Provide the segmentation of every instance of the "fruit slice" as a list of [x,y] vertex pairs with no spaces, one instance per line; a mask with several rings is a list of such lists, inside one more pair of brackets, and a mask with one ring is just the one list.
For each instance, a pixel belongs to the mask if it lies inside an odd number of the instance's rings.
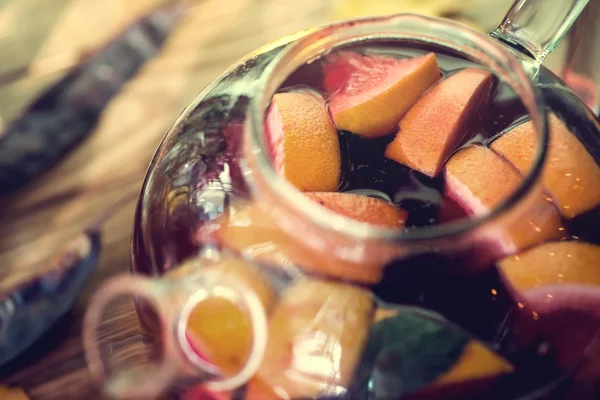
[[446,194],[471,215],[483,215],[499,205],[512,193],[522,180],[521,175],[507,163],[487,148],[480,146],[470,146],[453,155],[445,166],[446,182]]
[[[511,165],[487,148],[480,146],[470,146],[452,155],[445,168],[446,180],[445,195],[464,209],[467,214],[476,216],[485,215],[505,201],[517,188],[521,181],[522,177]],[[564,236],[559,213],[545,196],[541,195],[531,200],[521,218],[511,221],[505,221],[502,226],[499,221],[494,228],[492,239],[500,246],[502,253],[511,253],[545,241],[549,239]]]
[[341,160],[338,133],[326,109],[324,101],[318,94],[307,91],[278,93],[274,96],[266,118],[266,131],[269,148],[274,165],[292,184],[302,191],[335,191],[339,183],[340,177]]
[[307,193],[306,196],[317,202],[321,205],[335,212],[352,219],[380,226],[395,228],[400,228],[404,226],[408,215],[406,211],[380,199],[348,193],[325,193]]
[[[570,132],[563,122],[555,114],[550,114],[548,119],[550,132],[550,142],[546,162],[543,168],[542,177],[543,184],[556,202],[562,214],[569,219],[600,205],[600,167],[576,136]],[[507,132],[492,142],[491,148],[511,163],[523,174],[527,174],[531,167],[537,143],[537,136],[533,125],[530,120]]]
[[30,400],[23,389],[19,387],[14,387],[0,386],[0,400]]
[[262,363],[256,376],[264,386],[274,388],[281,398],[315,398],[319,395],[332,394],[329,390],[335,391],[348,386],[352,379],[354,370],[360,358],[369,330],[373,309],[371,294],[366,290],[346,284],[306,279],[302,279],[286,291],[270,318],[269,327],[269,339]]
[[[518,343],[517,348],[531,348],[539,358],[546,355],[545,362],[563,371],[575,367],[575,387],[580,386],[576,383],[581,380],[588,383],[596,381],[600,378],[600,344],[598,340],[600,327],[600,288],[594,286],[581,284],[559,284],[557,285],[545,285],[538,288],[526,291],[523,296],[521,312],[515,313],[514,324],[508,328],[515,334]],[[569,396],[565,398],[597,398],[591,397]],[[540,348],[545,351],[539,353]]]
[[520,291],[534,288],[545,285],[564,283],[574,283],[596,285],[600,286],[600,266],[598,262],[600,258],[600,246],[581,242],[568,242],[562,241],[543,244],[516,256],[507,257],[499,262],[499,267],[512,286]]
[[324,86],[331,94],[328,100],[329,109],[339,130],[347,130],[365,137],[380,137],[392,132],[399,121],[422,94],[440,78],[440,72],[433,52],[423,56],[405,60],[375,55],[363,55],[351,52],[340,52],[328,57],[324,66],[325,77]]
[[[235,303],[223,297],[209,297],[198,304],[192,311],[187,322],[187,328],[186,335],[192,347],[200,356],[217,366],[227,375],[233,375],[242,368],[248,358],[252,344],[252,329],[249,315]],[[261,302],[267,313],[275,302],[275,294],[259,271],[253,266],[243,261],[232,258],[224,258],[215,265],[206,270],[207,279],[215,279],[221,282],[236,282],[253,291]],[[188,263],[187,268],[193,268]]]
[[397,314],[388,313],[389,317],[384,317],[374,324],[355,380],[360,393],[370,392],[372,398],[403,398],[426,389],[488,378],[494,378],[511,373],[515,369],[510,363],[464,331],[451,324],[442,317],[429,312],[425,313],[413,308],[399,307]]
[[489,376],[500,375],[512,372],[514,368],[509,362],[485,346],[480,342],[472,339],[463,349],[459,358],[453,366],[435,380],[434,385],[443,385],[473,379],[479,379]]
[[[342,259],[332,251],[321,251],[308,245],[302,236],[322,234],[321,232],[305,231],[299,227],[296,237],[279,228],[279,222],[275,220],[271,214],[264,212],[255,202],[239,207],[231,207],[219,229],[219,238],[226,246],[259,261],[272,265],[276,265],[286,270],[293,276],[299,274],[296,267],[334,277],[368,283],[377,283],[381,278],[384,264],[396,254],[387,254],[378,249],[364,242],[360,260],[353,262]],[[317,196],[331,207],[333,199],[340,203],[338,212],[368,222],[402,226],[405,212],[381,200],[351,194],[337,193],[328,194],[316,193],[308,196]],[[321,240],[327,242],[327,246],[335,246],[340,247],[337,236],[327,237],[322,235]]]
[[494,81],[493,75],[485,70],[474,68],[468,68],[455,73],[441,81],[421,97],[400,122],[400,128],[395,138],[386,149],[385,156],[398,162],[432,177],[438,175],[448,154],[467,138],[467,134],[472,131],[471,124],[482,110],[488,103]]

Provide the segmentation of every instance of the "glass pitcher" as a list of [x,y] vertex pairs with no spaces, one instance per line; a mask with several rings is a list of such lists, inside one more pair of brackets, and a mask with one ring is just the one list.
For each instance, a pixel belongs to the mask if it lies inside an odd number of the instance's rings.
[[[600,150],[598,119],[577,95],[541,64],[569,28],[588,1],[564,1],[552,8],[543,1],[517,0],[491,38],[451,21],[406,14],[346,21],[290,35],[250,53],[203,90],[167,132],[149,167],[137,208],[132,241],[132,275],[109,281],[94,297],[84,321],[84,342],[91,371],[113,397],[150,398],[174,390],[185,398],[305,399],[310,398],[524,398],[598,398],[600,370],[597,364],[600,292],[600,274],[593,269],[599,254]],[[160,360],[146,369],[109,368],[98,329],[106,305],[123,295],[134,295],[141,322],[155,336]],[[425,153],[392,151],[413,133],[422,135],[409,146],[425,146]],[[424,78],[389,81],[389,71]],[[307,125],[312,139],[292,139]],[[348,89],[348,75],[359,82],[359,90]]]

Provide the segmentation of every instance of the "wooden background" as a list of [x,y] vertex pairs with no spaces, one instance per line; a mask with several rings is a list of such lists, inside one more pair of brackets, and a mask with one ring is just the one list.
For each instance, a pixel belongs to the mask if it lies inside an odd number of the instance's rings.
[[[328,2],[321,0],[305,0],[300,3],[283,0],[205,0],[193,2],[184,19],[179,23],[159,55],[148,63],[109,105],[92,135],[56,167],[16,195],[0,200],[0,266],[22,274],[46,260],[68,239],[80,232],[99,215],[106,206],[139,189],[148,163],[166,129],[199,91],[232,63],[250,51],[281,36],[324,22],[328,14]],[[33,61],[33,70],[19,80],[0,86],[0,125],[11,119],[42,89],[62,75],[61,69],[71,64],[77,57],[110,37],[161,0],[0,0],[0,76]],[[22,386],[31,399],[92,399],[101,398],[87,372],[80,340],[81,319],[90,295],[107,276],[128,271],[130,238],[134,205],[133,200],[108,221],[104,230],[103,252],[98,267],[72,311],[33,348],[15,362],[0,371],[2,383]],[[142,356],[145,351],[133,305],[127,302],[114,312],[110,341]]]

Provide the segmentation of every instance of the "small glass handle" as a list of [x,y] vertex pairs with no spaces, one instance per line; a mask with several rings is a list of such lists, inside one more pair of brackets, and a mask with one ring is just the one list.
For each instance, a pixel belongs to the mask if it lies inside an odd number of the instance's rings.
[[[98,332],[103,320],[103,311],[116,297],[128,295],[141,296],[161,317],[169,311],[161,309],[162,305],[153,281],[141,278],[132,278],[128,276],[119,276],[107,282],[94,296],[84,318],[83,333],[83,343],[88,366],[93,377],[103,384],[108,395],[112,397],[137,398],[152,398],[161,392],[173,382],[177,374],[175,365],[169,362],[169,354],[174,350],[169,348],[171,341],[165,341],[163,344],[165,355],[160,363],[149,369],[145,370],[143,374],[139,374],[132,370],[127,370],[115,376],[111,375],[103,359]],[[143,379],[138,379],[138,375],[144,375]]]
[[[182,382],[189,383],[202,382],[209,390],[220,391],[232,390],[247,382],[257,371],[262,361],[267,341],[267,318],[263,305],[255,293],[244,285],[229,277],[220,276],[216,279],[202,270],[196,272],[193,277],[183,276],[178,279],[163,279],[124,275],[108,280],[94,296],[85,316],[83,330],[83,341],[86,358],[92,376],[104,385],[105,393],[114,398],[151,399]],[[110,303],[122,296],[133,296],[137,299],[145,301],[155,310],[162,327],[161,342],[163,352],[161,361],[149,368],[133,368],[111,373],[103,358],[99,329],[103,321],[103,312]],[[187,338],[187,322],[191,313],[199,303],[210,297],[221,297],[243,306],[248,310],[253,337],[252,347],[246,363],[235,375],[222,379],[219,368],[203,359],[194,351]]]
[[560,42],[590,0],[515,0],[500,25],[489,34],[534,59],[541,64],[546,57]]

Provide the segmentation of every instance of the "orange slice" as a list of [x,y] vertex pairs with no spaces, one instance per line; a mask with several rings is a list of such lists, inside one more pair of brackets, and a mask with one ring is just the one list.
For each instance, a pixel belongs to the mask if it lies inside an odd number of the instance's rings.
[[276,388],[276,392],[283,398],[313,398],[326,393],[328,389],[343,387],[347,387],[353,377],[354,370],[359,360],[368,335],[373,311],[373,302],[369,291],[346,284],[306,279],[302,279],[286,291],[270,318],[269,327],[269,339],[263,360],[256,377],[267,387]]
[[545,285],[564,283],[572,283],[596,285],[600,286],[600,246],[581,242],[568,242],[563,241],[543,244],[518,255],[505,258],[499,262],[499,267],[512,286],[519,290],[526,290]]
[[385,156],[407,166],[430,176],[438,175],[447,156],[466,139],[470,130],[470,124],[487,104],[494,81],[493,75],[481,69],[473,68],[467,68],[451,75],[440,82],[421,97],[400,122],[400,128],[395,138],[386,149]]
[[[546,162],[543,168],[542,179],[544,186],[554,199],[563,215],[569,219],[600,205],[600,168],[594,159],[575,135],[571,133],[562,121],[555,114],[550,114],[548,119],[550,132],[550,142]],[[537,136],[531,121],[522,124],[502,135],[491,144],[491,148],[511,163],[523,174],[527,174],[531,167],[537,143]]]
[[367,137],[379,137],[393,132],[399,121],[424,92],[441,77],[434,53],[410,59],[402,59],[373,55],[362,55],[350,52],[341,52],[328,57],[324,66],[325,76],[324,87],[332,93],[328,100],[329,108],[338,129],[345,130]]
[[341,166],[341,159],[338,133],[327,111],[323,100],[318,94],[307,91],[279,93],[274,96],[266,118],[266,131],[271,157],[275,166],[294,186],[303,191],[335,191],[339,185]]
[[[480,146],[470,146],[454,154],[447,163],[445,168],[446,180],[445,195],[464,209],[467,214],[474,215],[484,215],[500,205],[520,184],[522,177],[510,164],[487,148]],[[505,226],[498,226],[495,232],[497,242],[505,252],[511,253],[545,241],[549,239],[563,236],[563,230],[561,226],[560,214],[545,196],[539,195],[528,208],[525,215]]]
[[[219,229],[219,238],[226,246],[254,259],[283,268],[291,275],[298,275],[297,267],[310,271],[338,278],[367,283],[375,283],[381,280],[384,264],[392,259],[394,255],[386,255],[365,245],[364,256],[360,262],[351,262],[340,258],[330,251],[324,252],[311,247],[300,237],[296,237],[279,228],[278,223],[270,214],[264,212],[255,202],[238,208],[232,207]],[[325,206],[334,206],[332,200],[338,200],[337,207],[340,213],[351,213],[347,216],[360,219],[364,222],[379,223],[389,226],[402,226],[405,220],[406,212],[381,200],[351,194],[331,193],[329,197],[323,193],[309,194],[321,198]],[[313,233],[303,232],[300,236]],[[332,246],[337,245],[333,239]]]
[[404,210],[380,199],[348,193],[306,193],[307,196],[321,205],[337,213],[352,219],[375,225],[393,228],[400,228],[404,226],[407,219],[408,213]]
[[[197,304],[192,311],[187,322],[187,336],[190,343],[199,355],[217,366],[227,374],[234,374],[242,368],[248,358],[252,344],[252,329],[249,315],[235,303],[223,297],[210,297]],[[267,313],[275,302],[275,293],[255,267],[241,260],[230,258],[226,258],[210,269],[208,276],[219,280],[228,279],[234,280],[243,285],[254,293],[261,302]]]

